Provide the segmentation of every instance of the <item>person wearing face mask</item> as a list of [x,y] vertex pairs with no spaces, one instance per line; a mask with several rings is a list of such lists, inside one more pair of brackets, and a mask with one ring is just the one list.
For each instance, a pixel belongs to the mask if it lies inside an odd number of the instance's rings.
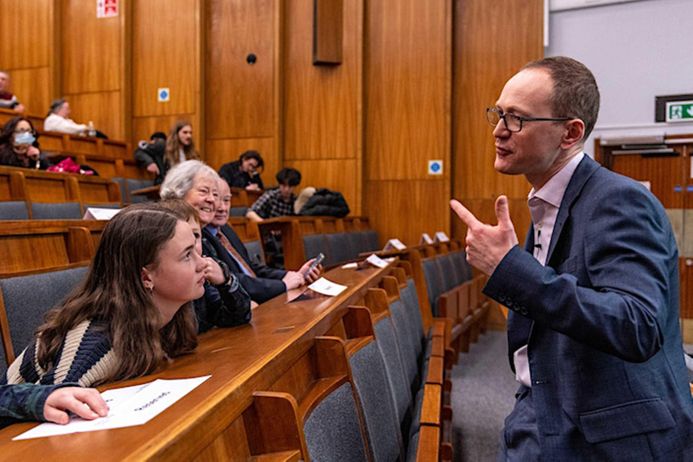
[[32,168],[44,170],[48,168],[51,164],[40,151],[37,139],[37,133],[29,119],[22,117],[15,117],[7,122],[3,127],[0,133],[0,164],[3,165],[27,168]]

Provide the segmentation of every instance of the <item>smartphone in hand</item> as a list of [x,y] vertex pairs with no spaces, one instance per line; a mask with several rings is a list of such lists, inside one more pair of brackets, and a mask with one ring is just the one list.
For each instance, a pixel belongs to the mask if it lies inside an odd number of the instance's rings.
[[311,264],[306,270],[303,275],[305,277],[324,260],[325,257],[323,253],[319,253]]

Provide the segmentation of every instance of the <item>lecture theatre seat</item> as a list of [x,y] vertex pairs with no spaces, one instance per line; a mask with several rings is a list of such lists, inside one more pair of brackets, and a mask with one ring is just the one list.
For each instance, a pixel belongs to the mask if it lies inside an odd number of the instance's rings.
[[38,202],[32,202],[31,206],[32,214],[32,219],[51,219],[55,220],[72,219],[81,219],[83,215],[81,210],[81,206],[79,202],[44,203]]
[[0,220],[23,220],[29,218],[29,214],[26,202],[24,201],[0,201]]
[[[43,321],[44,314],[50,309],[64,300],[69,293],[84,279],[87,269],[86,266],[15,277],[0,279],[0,309],[6,314],[7,326],[3,326],[2,331],[10,333],[10,339],[2,339],[6,350],[5,354],[9,363],[27,346],[32,339],[36,329]],[[5,323],[5,317],[0,314],[0,325]]]

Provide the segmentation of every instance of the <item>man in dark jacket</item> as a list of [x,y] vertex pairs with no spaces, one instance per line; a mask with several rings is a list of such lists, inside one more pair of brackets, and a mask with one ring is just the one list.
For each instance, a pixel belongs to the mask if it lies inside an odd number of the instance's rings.
[[140,167],[144,168],[149,172],[156,175],[154,184],[161,184],[168,169],[164,159],[166,140],[166,135],[162,132],[154,132],[151,136],[149,142],[144,141],[140,141],[134,155],[135,159]]

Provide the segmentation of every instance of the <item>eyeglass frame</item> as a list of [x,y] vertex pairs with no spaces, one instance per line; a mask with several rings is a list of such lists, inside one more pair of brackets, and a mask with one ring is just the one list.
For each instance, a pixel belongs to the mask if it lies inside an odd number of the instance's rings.
[[[552,118],[544,117],[525,117],[510,113],[505,113],[494,107],[488,107],[486,110],[486,116],[487,120],[491,126],[496,127],[501,120],[502,120],[506,129],[512,133],[518,133],[522,130],[524,122],[545,121],[552,122],[563,122],[573,120],[573,117],[556,117]],[[507,115],[519,120],[519,128],[517,131],[511,130],[508,126],[506,119]],[[489,118],[489,113],[496,113],[500,119],[497,123],[493,124]]]

